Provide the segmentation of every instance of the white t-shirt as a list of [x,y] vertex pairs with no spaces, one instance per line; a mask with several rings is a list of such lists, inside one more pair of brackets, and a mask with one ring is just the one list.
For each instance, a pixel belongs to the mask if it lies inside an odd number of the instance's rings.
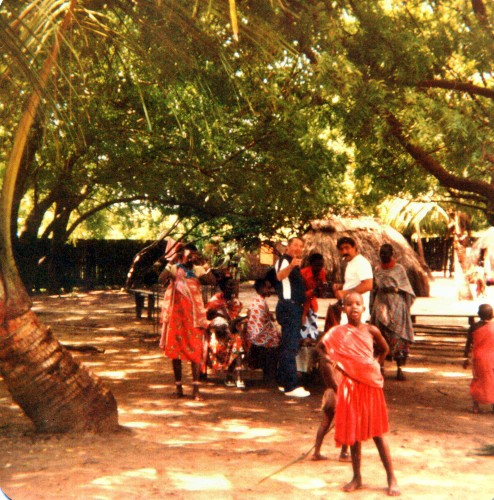
[[[369,261],[359,253],[352,260],[348,262],[345,272],[343,290],[346,290],[354,288],[360,284],[363,280],[373,279],[373,274],[372,267]],[[362,293],[365,309],[361,321],[366,323],[370,318],[370,312],[369,308],[370,302],[370,292]],[[341,318],[346,320],[346,314]]]

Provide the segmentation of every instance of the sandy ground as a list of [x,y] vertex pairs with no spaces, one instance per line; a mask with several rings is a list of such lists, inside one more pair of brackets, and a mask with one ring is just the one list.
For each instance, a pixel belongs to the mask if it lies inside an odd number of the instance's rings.
[[[364,442],[362,471],[365,489],[349,494],[341,492],[341,486],[351,478],[351,465],[338,462],[332,434],[327,436],[322,450],[329,460],[314,462],[302,456],[311,449],[319,422],[322,387],[313,383],[311,397],[300,400],[288,398],[275,389],[262,387],[255,372],[249,375],[247,391],[227,388],[217,379],[208,380],[203,389],[205,401],[197,402],[190,399],[191,385],[185,385],[186,398],[178,400],[173,397],[173,382],[170,363],[159,352],[151,320],[135,320],[132,298],[124,292],[109,291],[34,298],[35,309],[45,323],[50,325],[62,343],[91,344],[106,350],[101,354],[74,353],[75,357],[106,381],[118,401],[120,422],[127,432],[108,435],[36,435],[27,419],[13,401],[0,378],[0,488],[13,499],[138,499],[145,498],[244,499],[265,498],[282,499],[335,498],[373,499],[385,497],[385,474],[372,442]],[[387,435],[403,499],[494,499],[494,457],[477,454],[484,445],[494,445],[494,415],[486,412],[472,416],[468,387],[471,373],[461,367],[461,357],[443,356],[436,350],[429,354],[422,348],[419,355],[412,356],[406,369],[407,381],[399,382],[394,379],[394,366],[386,366],[385,392],[390,416],[390,431]],[[451,305],[451,283],[446,283],[442,293]],[[244,288],[241,298],[247,304],[248,296]]]

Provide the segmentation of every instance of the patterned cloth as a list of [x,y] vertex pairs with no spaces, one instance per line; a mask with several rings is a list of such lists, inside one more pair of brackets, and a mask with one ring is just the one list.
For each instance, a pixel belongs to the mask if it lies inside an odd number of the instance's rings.
[[328,354],[342,373],[342,380],[338,387],[335,417],[335,437],[336,445],[340,446],[344,444],[351,445],[358,441],[381,436],[388,431],[388,421],[387,410],[383,392],[383,379],[379,364],[373,355],[373,337],[369,332],[347,324],[334,327],[323,337],[322,341]]
[[241,336],[238,334],[233,334],[229,333],[227,337],[220,337],[215,334],[215,332],[212,332],[209,344],[208,366],[216,372],[226,371],[231,364],[235,361],[238,356],[244,352]]
[[247,333],[247,339],[249,343],[254,345],[263,346],[267,348],[278,347],[280,342],[280,333],[273,322],[269,308],[265,298],[258,294],[257,294],[251,303],[248,308]]
[[[371,322],[379,328],[388,342],[393,359],[405,363],[409,350],[409,344],[414,341],[414,334],[410,311],[415,295],[409,281],[404,267],[400,264],[393,261],[388,265],[381,265],[374,270],[374,285],[377,290],[374,300]],[[382,289],[388,287],[397,288],[400,293],[386,292]]]
[[304,306],[302,321],[303,326],[302,327],[301,334],[302,338],[310,338],[315,340],[318,338],[319,334],[317,322],[318,318],[318,304],[315,290],[320,289],[327,280],[326,270],[322,269],[318,276],[314,276],[312,267],[308,266],[301,269],[301,273],[306,287],[306,299]]
[[494,321],[488,321],[482,326],[476,329],[473,333],[473,344],[472,359],[473,379],[470,386],[470,393],[474,401],[481,404],[494,404]]
[[232,332],[230,328],[232,320],[238,317],[242,305],[235,297],[231,300],[227,300],[222,292],[217,292],[206,305],[207,310],[215,310],[222,314],[228,315],[228,319],[223,316],[219,316],[213,319],[210,324],[210,336],[208,348],[208,354],[207,365],[216,372],[226,371],[235,360],[240,355],[244,352],[242,339],[240,334]]
[[172,270],[173,281],[167,289],[164,297],[161,320],[162,324],[162,331],[159,345],[167,357],[174,359],[180,359],[193,362],[200,363],[203,355],[203,342],[205,329],[208,325],[199,282],[194,273],[180,265],[176,265]]

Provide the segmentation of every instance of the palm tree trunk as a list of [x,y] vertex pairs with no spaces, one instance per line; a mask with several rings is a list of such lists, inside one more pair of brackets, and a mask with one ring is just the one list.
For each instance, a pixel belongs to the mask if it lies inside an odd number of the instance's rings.
[[41,432],[93,431],[100,432],[115,430],[118,426],[117,404],[111,392],[96,378],[74,360],[70,354],[53,336],[49,328],[43,325],[31,310],[17,318],[4,322],[0,331],[0,371],[14,400],[33,422],[37,430]]
[[47,432],[88,431],[106,431],[116,429],[118,425],[117,404],[112,394],[99,380],[75,361],[69,353],[53,336],[49,328],[41,324],[31,309],[31,302],[17,270],[12,252],[11,222],[12,206],[15,195],[15,185],[28,135],[39,107],[42,92],[46,89],[49,78],[56,62],[63,33],[70,25],[77,0],[71,0],[51,51],[39,76],[38,85],[29,97],[14,138],[13,146],[3,181],[0,203],[0,372],[13,398],[33,422],[37,430]]

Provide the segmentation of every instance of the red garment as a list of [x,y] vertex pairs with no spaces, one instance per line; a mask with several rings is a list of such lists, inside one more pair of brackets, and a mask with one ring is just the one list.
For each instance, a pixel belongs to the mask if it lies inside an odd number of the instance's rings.
[[473,377],[470,387],[470,392],[473,400],[481,404],[494,404],[494,321],[490,321],[473,332],[473,348],[472,355]]
[[303,317],[302,323],[303,323],[307,314],[309,309],[312,309],[316,314],[318,310],[318,305],[316,296],[314,294],[314,290],[319,287],[326,282],[327,278],[327,274],[325,269],[321,269],[317,277],[313,275],[313,271],[311,266],[308,266],[301,269],[301,274],[303,278],[306,290],[306,300],[304,304]]
[[389,429],[386,404],[383,392],[383,379],[379,364],[373,355],[373,336],[366,330],[362,331],[351,325],[346,324],[334,327],[323,337],[322,341],[330,357],[343,372],[342,383],[338,386],[335,416],[335,439],[337,447],[344,444],[352,445],[356,442],[383,435]]
[[238,334],[229,334],[227,338],[218,339],[213,331],[209,345],[208,367],[209,366],[216,372],[226,371],[228,368],[238,356],[244,352],[243,348],[242,337]]
[[204,331],[208,324],[202,299],[200,284],[197,278],[193,277],[186,278],[184,270],[177,266],[175,278],[166,291],[163,302],[162,321],[162,333],[160,341],[160,347],[164,352],[166,356],[172,359],[179,359],[198,363],[202,362]]
[[[212,320],[210,325],[211,337],[209,341],[207,365],[212,368],[215,372],[226,371],[236,358],[244,352],[242,338],[240,334],[231,332],[229,323],[234,319],[238,317],[243,305],[238,299],[234,297],[227,301],[223,292],[218,292],[210,298],[206,306],[206,310],[215,310],[221,313],[226,313],[228,318],[221,316]],[[217,335],[216,326],[222,329],[226,326],[226,336],[222,336]]]
[[235,297],[227,301],[223,292],[218,292],[213,295],[206,305],[206,310],[224,310],[228,314],[230,321],[238,317],[242,308],[242,303]]

